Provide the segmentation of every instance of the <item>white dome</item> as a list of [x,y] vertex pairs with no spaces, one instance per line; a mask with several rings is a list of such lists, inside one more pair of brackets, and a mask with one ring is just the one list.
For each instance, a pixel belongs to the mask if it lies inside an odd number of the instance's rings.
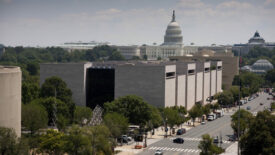
[[261,60],[257,60],[252,66],[252,69],[255,70],[261,70],[265,71],[273,69],[273,65],[267,60],[263,59],[259,59]]
[[182,34],[180,26],[175,20],[175,11],[173,11],[172,21],[168,24],[164,38],[164,42],[163,45],[181,45],[182,43]]

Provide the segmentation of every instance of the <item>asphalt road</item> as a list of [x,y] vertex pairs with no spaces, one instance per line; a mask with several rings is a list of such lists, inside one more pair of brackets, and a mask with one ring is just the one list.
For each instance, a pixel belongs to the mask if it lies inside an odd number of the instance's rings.
[[[219,141],[221,136],[222,138],[223,143],[218,145],[226,149],[228,147],[233,143],[229,141],[228,140],[228,136],[233,134],[233,131],[230,125],[231,123],[231,115],[235,112],[228,112],[230,113],[225,113],[225,115],[224,116],[213,121],[206,122],[206,124],[204,125],[200,125],[193,128],[188,131],[183,135],[164,139],[150,145],[142,152],[138,154],[143,155],[152,155],[157,150],[161,150],[164,154],[175,155],[196,155],[200,153],[200,151],[198,148],[199,143],[203,134],[208,134],[212,137],[220,136],[219,137]],[[246,109],[249,105],[252,108],[249,111],[256,115],[258,111],[262,111],[266,106],[266,108],[270,108],[270,106],[271,100],[267,100],[267,97],[272,97],[265,93],[266,94],[260,94],[259,97],[258,97],[251,101],[241,106],[242,109]],[[184,144],[179,144],[173,143],[173,139],[177,138],[175,137],[182,137],[184,140]],[[263,105],[258,104],[263,102]]]

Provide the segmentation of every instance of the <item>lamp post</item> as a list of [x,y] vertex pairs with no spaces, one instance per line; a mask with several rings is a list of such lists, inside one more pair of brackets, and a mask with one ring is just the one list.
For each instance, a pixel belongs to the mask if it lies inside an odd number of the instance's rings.
[[241,54],[240,56],[241,52],[241,48],[238,53],[239,57],[238,56],[238,61],[239,65],[238,63],[239,75],[239,89],[238,104],[239,108],[238,115],[238,134],[237,132],[238,136],[238,155],[240,154],[240,95],[241,87],[241,83],[240,72],[241,74],[240,69],[240,62],[241,64],[240,60],[242,60],[240,58]]

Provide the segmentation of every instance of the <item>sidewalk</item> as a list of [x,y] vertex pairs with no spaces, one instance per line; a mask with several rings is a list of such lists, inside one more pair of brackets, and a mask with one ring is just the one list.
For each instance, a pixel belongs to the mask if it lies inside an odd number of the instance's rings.
[[[136,142],[133,143],[129,145],[126,144],[126,145],[116,147],[115,150],[118,151],[122,151],[117,155],[132,155],[137,154],[141,152],[147,148],[139,149],[135,149]],[[150,131],[149,133],[148,131],[147,140],[147,146],[148,146],[161,140],[164,139],[165,134],[164,127],[160,127],[156,129],[155,128],[155,133],[153,136]],[[185,128],[187,131],[193,128],[193,123],[191,123],[192,125],[187,125],[187,123],[185,123],[181,125],[183,126],[177,127],[176,126],[175,130],[182,128]],[[173,137],[176,135],[174,134],[173,134],[170,136],[170,129],[167,133],[168,137]],[[144,144],[144,140],[143,142],[139,142],[139,145],[143,145]],[[199,125],[201,123],[195,122],[195,126]]]
[[238,151],[238,142],[236,142],[234,143],[225,150],[225,153],[220,154],[222,155],[234,155],[238,154],[237,149]]

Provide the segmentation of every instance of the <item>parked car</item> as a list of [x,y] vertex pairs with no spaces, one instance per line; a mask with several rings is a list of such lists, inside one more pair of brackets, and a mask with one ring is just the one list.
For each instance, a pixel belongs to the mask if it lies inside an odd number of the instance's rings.
[[163,155],[163,152],[160,150],[156,150],[155,153],[155,155]]
[[131,141],[132,139],[132,138],[126,135],[122,135],[122,138],[127,139],[127,141]]
[[249,106],[245,109],[250,110],[251,110],[251,107]]
[[186,133],[186,129],[184,128],[180,128],[182,129],[178,129],[176,134],[179,135],[185,134]]
[[217,143],[215,144],[219,143],[219,140],[217,136],[215,139],[214,137],[213,143]]
[[178,143],[183,144],[184,143],[184,139],[182,138],[177,138],[173,140],[174,143]]
[[260,105],[263,105],[263,103],[260,103]]
[[236,136],[232,135],[231,137],[230,135],[228,141],[236,141]]

